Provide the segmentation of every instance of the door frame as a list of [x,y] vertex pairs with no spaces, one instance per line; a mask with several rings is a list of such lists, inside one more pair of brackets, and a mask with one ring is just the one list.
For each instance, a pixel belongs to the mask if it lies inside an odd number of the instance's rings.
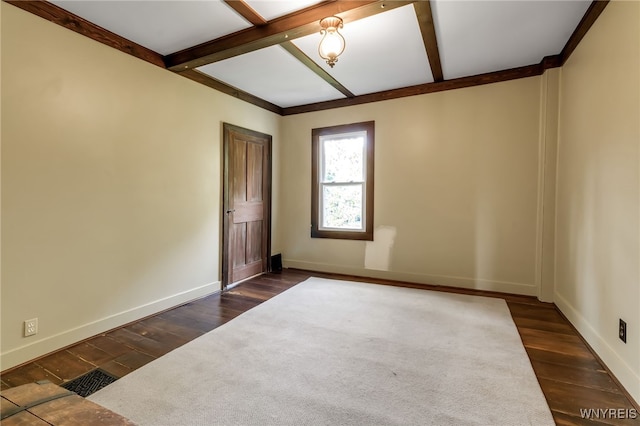
[[221,212],[222,218],[222,263],[221,274],[222,292],[228,289],[229,284],[231,255],[229,250],[230,242],[230,216],[227,212],[229,211],[229,151],[230,137],[231,131],[249,136],[266,139],[266,143],[264,152],[266,157],[263,163],[263,251],[264,255],[263,262],[262,273],[269,272],[271,265],[271,216],[272,194],[272,136],[267,134],[237,126],[229,123],[223,122],[222,130],[223,136],[223,174],[222,191],[223,199]]

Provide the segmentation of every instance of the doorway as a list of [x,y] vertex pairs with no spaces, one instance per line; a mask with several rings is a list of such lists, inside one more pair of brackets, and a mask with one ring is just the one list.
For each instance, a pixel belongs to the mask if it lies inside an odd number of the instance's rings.
[[224,291],[230,285],[259,274],[267,272],[269,268],[271,231],[271,148],[272,136],[226,123],[223,123],[223,177],[223,242],[222,265],[222,285]]

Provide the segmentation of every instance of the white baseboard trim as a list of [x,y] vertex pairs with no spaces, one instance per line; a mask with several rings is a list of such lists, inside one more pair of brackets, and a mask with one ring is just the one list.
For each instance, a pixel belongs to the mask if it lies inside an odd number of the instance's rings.
[[555,291],[555,304],[588,343],[631,396],[634,398],[636,402],[640,402],[640,376],[629,366],[594,328],[585,317],[560,294]]
[[291,259],[283,259],[283,266],[289,268],[294,268],[312,271],[325,272],[402,281],[420,284],[428,284],[498,292],[533,296],[537,296],[538,290],[535,284],[529,284],[488,280],[475,278],[409,273],[405,272],[373,270],[364,268],[346,266],[323,263],[310,262]]
[[220,282],[217,281],[138,306],[56,334],[42,338],[23,346],[0,353],[0,371],[2,371],[37,358],[52,352],[126,324],[188,302],[220,291]]

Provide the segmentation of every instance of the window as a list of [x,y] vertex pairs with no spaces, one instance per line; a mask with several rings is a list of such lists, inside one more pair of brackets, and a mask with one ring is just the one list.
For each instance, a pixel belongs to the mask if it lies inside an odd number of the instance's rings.
[[374,154],[374,121],[322,128],[312,129],[312,219],[311,236],[317,238],[351,239],[358,240],[373,240],[373,194]]

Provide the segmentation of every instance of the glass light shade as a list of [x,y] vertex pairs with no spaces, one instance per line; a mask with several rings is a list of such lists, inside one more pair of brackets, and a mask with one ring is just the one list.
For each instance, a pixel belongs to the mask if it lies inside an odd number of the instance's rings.
[[318,49],[320,56],[326,60],[327,64],[333,67],[337,61],[340,54],[342,54],[345,48],[345,41],[343,37],[339,32],[339,28],[342,28],[343,24],[342,19],[334,16],[322,19],[320,22],[322,29],[320,32],[323,36]]

